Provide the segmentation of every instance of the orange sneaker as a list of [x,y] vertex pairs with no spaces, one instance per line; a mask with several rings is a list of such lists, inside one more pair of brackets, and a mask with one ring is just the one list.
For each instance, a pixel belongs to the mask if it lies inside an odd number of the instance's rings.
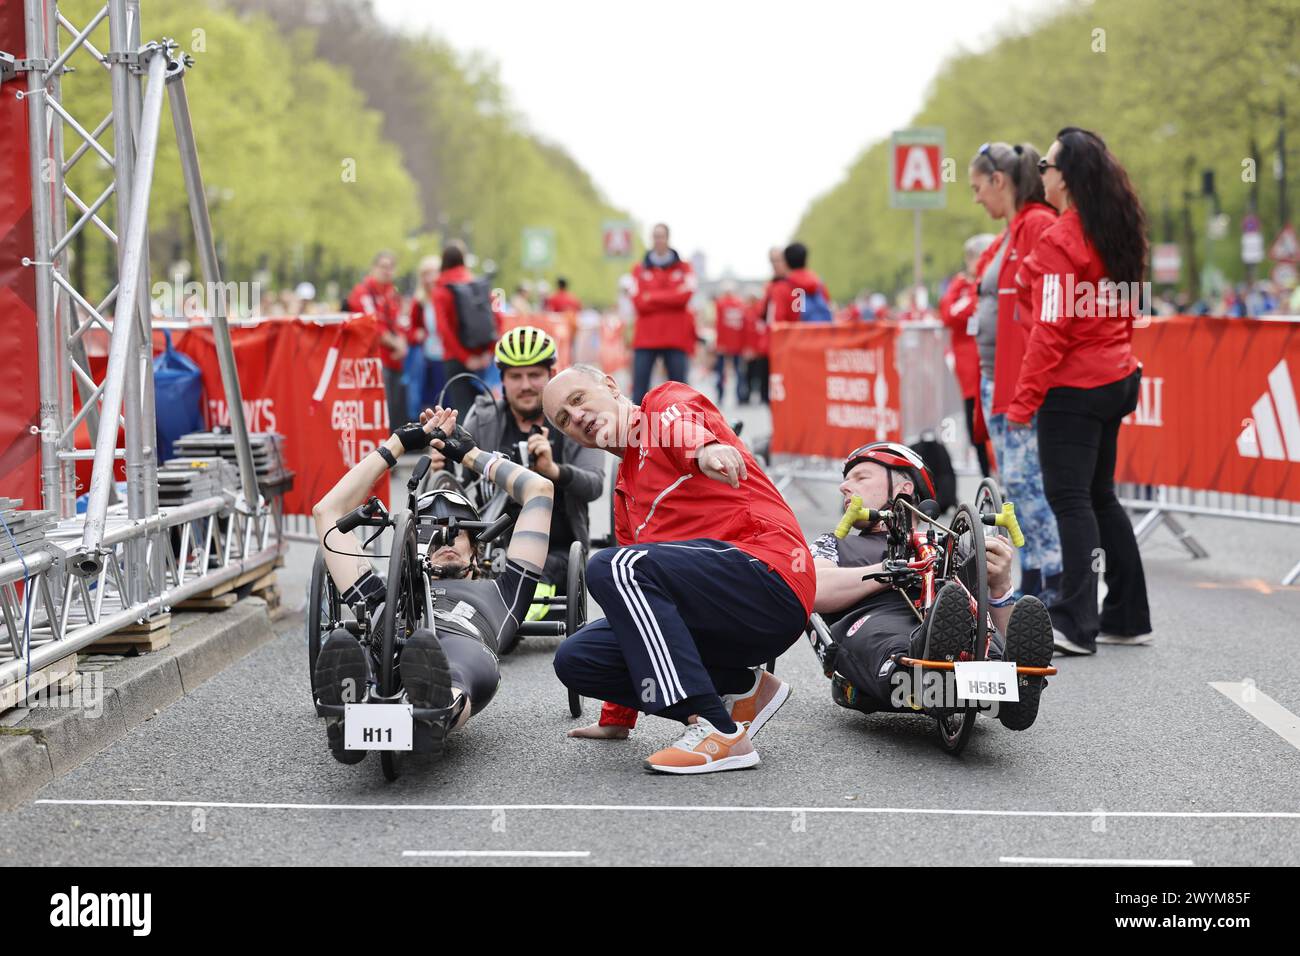
[[646,771],[677,774],[694,774],[747,768],[758,764],[760,759],[743,725],[739,725],[733,734],[726,734],[718,730],[708,721],[701,717],[693,724],[687,725],[684,733],[677,741],[646,759],[644,765]]
[[723,695],[723,702],[734,722],[747,726],[749,735],[752,740],[764,725],[789,698],[791,691],[790,685],[780,680],[763,668],[757,668],[758,675],[752,689],[744,695]]

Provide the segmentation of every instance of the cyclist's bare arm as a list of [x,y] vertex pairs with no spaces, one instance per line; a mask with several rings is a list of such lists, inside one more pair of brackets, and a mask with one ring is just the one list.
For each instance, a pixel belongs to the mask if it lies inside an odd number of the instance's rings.
[[[324,545],[326,535],[338,520],[365,502],[376,482],[387,476],[388,464],[376,450],[367,455],[343,476],[315,505],[312,512],[318,539]],[[323,547],[325,564],[336,588],[341,592],[346,591],[370,566],[367,560],[350,555],[336,554]],[[335,532],[330,539],[330,545],[340,551],[354,550],[354,540],[351,535]],[[395,458],[404,453],[402,442],[393,434],[382,443]]]
[[814,611],[821,613],[836,612],[848,609],[860,603],[868,597],[887,589],[889,585],[873,580],[862,580],[863,576],[883,571],[882,564],[858,567],[841,567],[826,558],[816,558],[814,562],[817,584]]

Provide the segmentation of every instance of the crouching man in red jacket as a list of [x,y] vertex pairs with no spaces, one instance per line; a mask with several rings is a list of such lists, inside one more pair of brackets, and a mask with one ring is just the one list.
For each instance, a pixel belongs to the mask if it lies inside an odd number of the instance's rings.
[[742,768],[760,762],[751,740],[789,696],[789,686],[761,668],[800,637],[813,605],[817,572],[794,514],[710,401],[689,386],[671,381],[650,391],[638,406],[621,393],[613,379],[594,367],[578,365],[560,373],[546,385],[543,400],[547,417],[567,436],[582,446],[604,448],[621,459],[615,490],[615,533],[622,546],[599,551],[588,564],[586,584],[607,615],[569,636],[556,653],[554,667],[563,684],[583,695],[684,723],[685,731],[676,742],[645,759],[646,770],[687,775]]

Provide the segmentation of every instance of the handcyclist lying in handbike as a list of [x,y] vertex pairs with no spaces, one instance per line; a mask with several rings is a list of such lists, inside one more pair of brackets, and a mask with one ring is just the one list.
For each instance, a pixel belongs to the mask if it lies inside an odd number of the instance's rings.
[[[421,413],[421,422],[403,426],[347,473],[312,510],[321,543],[339,519],[366,501],[371,489],[404,450],[420,450],[430,446],[506,491],[521,507],[500,576],[475,582],[478,554],[469,532],[463,530],[448,544],[433,536],[424,561],[433,581],[433,611],[438,633],[419,628],[404,642],[398,667],[408,700],[418,708],[452,709],[452,725],[423,727],[431,752],[439,752],[445,731],[461,727],[471,714],[484,710],[500,683],[496,651],[525,618],[547,553],[554,490],[551,481],[496,453],[479,450],[465,430],[456,425],[456,411],[439,408]],[[338,704],[361,701],[366,686],[374,681],[375,663],[351,632],[339,627],[322,645],[316,664],[315,685],[321,704]],[[359,619],[378,620],[387,595],[384,581],[365,559],[325,548],[325,562],[335,586]],[[479,517],[467,500],[453,492],[431,492],[422,497],[421,514],[475,521]],[[336,760],[349,764],[361,761],[368,751],[344,749],[344,729],[340,718],[328,718],[328,741]],[[336,533],[330,539],[334,549],[342,537]]]
[[[963,649],[971,644],[974,620],[967,592],[954,581],[941,588],[925,621],[919,624],[909,596],[902,590],[864,575],[882,572],[888,537],[880,524],[862,520],[841,540],[832,531],[819,536],[811,547],[818,579],[815,610],[825,620],[835,641],[828,667],[834,666],[832,697],[838,705],[866,712],[912,710],[906,698],[928,703],[919,688],[909,688],[910,672],[899,663],[899,658],[957,660]],[[1014,600],[1011,575],[1013,551],[1010,544],[997,535],[986,535],[985,548],[990,615],[995,628],[988,654],[990,660],[1011,660],[1024,667],[1046,667],[1053,650],[1051,619],[1044,605],[1031,595]],[[855,495],[869,509],[881,511],[900,493],[922,499],[934,497],[933,479],[919,456],[905,445],[877,441],[852,451],[845,461],[840,489],[846,511]],[[1018,703],[998,702],[997,718],[1011,730],[1025,730],[1035,721],[1045,677],[1020,675]]]

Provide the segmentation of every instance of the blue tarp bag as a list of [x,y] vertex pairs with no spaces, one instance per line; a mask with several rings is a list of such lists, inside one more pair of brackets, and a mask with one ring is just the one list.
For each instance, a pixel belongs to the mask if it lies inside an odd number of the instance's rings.
[[190,357],[174,349],[169,331],[165,329],[166,349],[153,359],[155,386],[155,403],[159,453],[157,460],[159,464],[171,458],[173,442],[186,434],[203,429],[202,404],[203,383],[201,369]]

